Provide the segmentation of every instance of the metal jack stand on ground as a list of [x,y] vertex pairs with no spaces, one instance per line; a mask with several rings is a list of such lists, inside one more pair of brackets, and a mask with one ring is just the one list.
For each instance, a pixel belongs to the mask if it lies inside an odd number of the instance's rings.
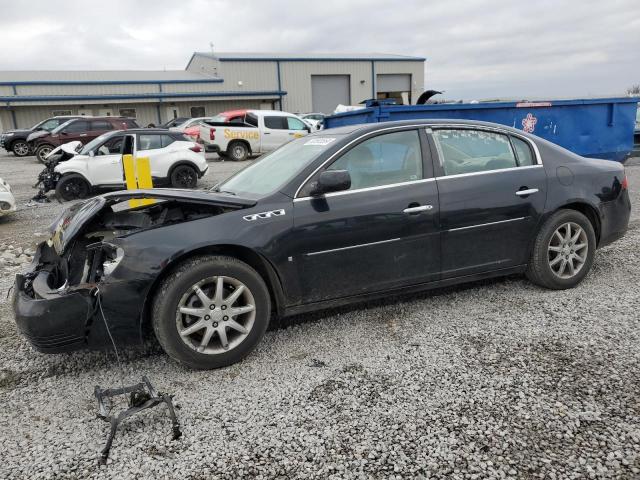
[[[105,448],[101,451],[100,463],[105,464],[107,460],[118,425],[126,418],[136,413],[146,409],[154,407],[162,403],[166,403],[172,422],[173,441],[177,439],[182,435],[171,398],[168,394],[159,394],[154,388],[146,376],[142,376],[142,382],[135,385],[120,388],[106,389],[102,389],[98,386],[95,387],[95,395],[98,401],[99,407],[99,412],[98,417],[109,422],[111,426],[110,431]],[[111,406],[110,398],[119,395],[126,395],[130,393],[129,402],[129,408],[121,412],[116,416],[110,414]]]

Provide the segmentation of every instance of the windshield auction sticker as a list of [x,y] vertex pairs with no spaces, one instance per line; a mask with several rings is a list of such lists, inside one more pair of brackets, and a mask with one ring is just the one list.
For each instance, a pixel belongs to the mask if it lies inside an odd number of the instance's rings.
[[309,139],[306,143],[305,141],[304,145],[317,146],[325,146],[331,143],[336,140],[336,138],[322,137],[321,138],[317,138]]

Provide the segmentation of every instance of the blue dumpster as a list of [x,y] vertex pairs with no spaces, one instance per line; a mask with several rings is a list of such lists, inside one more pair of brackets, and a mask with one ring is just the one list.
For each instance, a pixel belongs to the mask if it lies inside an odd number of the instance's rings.
[[614,98],[562,100],[527,102],[500,102],[465,104],[437,104],[404,106],[383,104],[372,107],[369,102],[366,108],[325,117],[325,128],[330,128],[354,124],[413,119],[466,119],[493,122],[523,130],[562,146],[582,156],[624,161],[633,149],[633,138],[638,98]]

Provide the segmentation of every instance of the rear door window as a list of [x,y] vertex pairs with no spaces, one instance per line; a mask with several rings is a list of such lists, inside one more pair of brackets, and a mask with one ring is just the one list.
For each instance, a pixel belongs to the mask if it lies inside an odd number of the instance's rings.
[[517,156],[518,166],[529,166],[535,164],[534,157],[532,153],[531,148],[527,142],[517,137],[511,137],[511,139]]
[[68,133],[85,132],[89,130],[89,122],[85,120],[77,120],[67,125],[63,130],[64,132]]
[[161,146],[162,148],[166,147],[174,142],[175,140],[172,136],[168,135],[161,135]]
[[445,175],[455,175],[497,170],[517,167],[516,159],[507,135],[487,131],[470,129],[438,129],[433,131],[433,137]]
[[113,130],[113,126],[112,125],[109,121],[103,120],[95,120],[91,121],[91,130],[94,131],[104,131]]
[[278,129],[287,130],[289,129],[288,124],[286,120],[286,117],[282,116],[265,116],[264,119],[265,127],[271,129]]
[[139,135],[139,139],[138,150],[149,150],[158,149],[162,148],[162,142],[161,135],[145,134]]

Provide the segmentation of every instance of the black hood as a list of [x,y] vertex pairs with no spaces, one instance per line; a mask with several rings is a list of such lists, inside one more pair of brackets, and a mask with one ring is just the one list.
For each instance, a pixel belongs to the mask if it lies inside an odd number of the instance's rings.
[[1,133],[4,135],[11,133],[16,134],[22,134],[27,135],[31,133],[33,131],[30,129],[11,129],[13,130],[8,130]]

